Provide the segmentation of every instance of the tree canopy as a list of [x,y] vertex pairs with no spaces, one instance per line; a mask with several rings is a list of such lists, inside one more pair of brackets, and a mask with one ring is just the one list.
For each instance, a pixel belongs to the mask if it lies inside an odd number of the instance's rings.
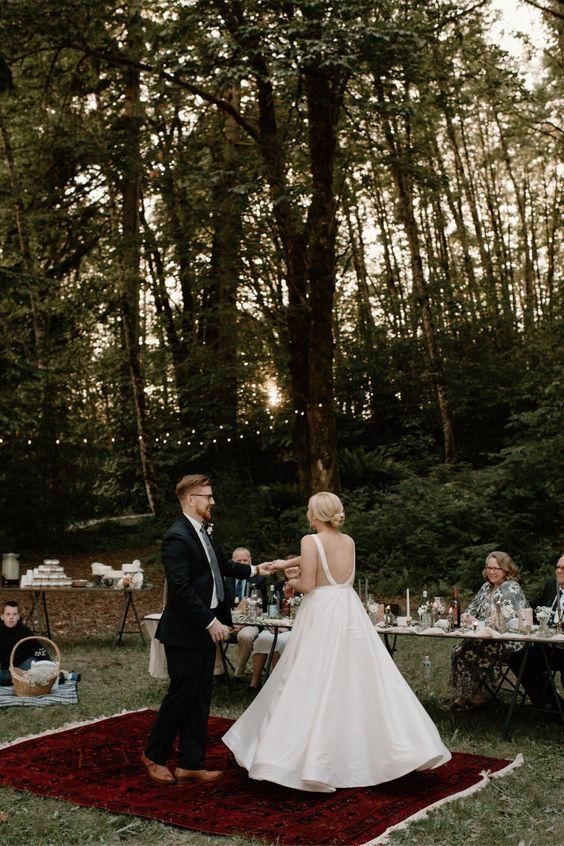
[[489,37],[494,14],[488,3],[471,0],[231,2],[216,0],[45,1],[18,0],[0,23],[0,465],[2,544],[35,543],[88,516],[147,510],[166,515],[174,481],[187,470],[204,469],[218,473],[226,492],[248,491],[256,516],[255,543],[278,540],[291,546],[294,509],[315,489],[346,490],[367,569],[396,574],[419,564],[440,579],[445,573],[439,558],[455,561],[460,574],[481,547],[507,545],[534,571],[561,544],[563,332],[561,209],[562,20],[560,0],[544,1],[545,53],[528,46],[538,62],[534,77]]

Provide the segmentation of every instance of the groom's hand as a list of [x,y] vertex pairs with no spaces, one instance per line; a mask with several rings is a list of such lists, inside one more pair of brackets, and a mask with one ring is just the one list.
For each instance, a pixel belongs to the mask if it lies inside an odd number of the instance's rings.
[[230,632],[229,628],[217,620],[215,620],[211,626],[207,630],[210,636],[215,643],[221,642],[226,640],[230,637]]
[[257,566],[257,570],[259,575],[263,575],[263,576],[267,575],[271,572],[271,568],[272,562],[263,562]]

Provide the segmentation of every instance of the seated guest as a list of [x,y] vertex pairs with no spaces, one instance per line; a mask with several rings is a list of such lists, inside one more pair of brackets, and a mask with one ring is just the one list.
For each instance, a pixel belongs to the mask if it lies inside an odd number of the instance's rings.
[[[236,679],[244,677],[247,664],[253,648],[253,644],[259,633],[259,629],[255,626],[245,625],[235,625],[233,629],[237,640],[237,660],[234,675]],[[231,598],[231,604],[235,607],[237,602],[247,596],[254,587],[262,592],[264,608],[266,601],[266,577],[258,575],[248,580],[241,580],[230,577],[225,579]],[[242,547],[238,547],[233,550],[232,561],[241,564],[252,565],[252,558],[249,549]],[[219,643],[216,647],[216,657],[214,669],[214,676],[216,680],[225,673],[220,651],[222,647]]]
[[[539,644],[534,644],[529,650],[522,678],[522,683],[533,705],[544,708],[557,709],[558,705],[554,698],[555,694],[550,681],[544,653],[545,649],[551,670],[559,670],[564,673],[564,645],[560,644],[550,645],[544,647]],[[556,563],[555,576],[546,582],[542,596],[533,603],[533,608],[543,606],[551,609],[551,617],[548,625],[554,625],[557,620],[564,622],[564,555]],[[519,671],[523,652],[517,652],[510,658],[509,665],[517,677]],[[564,702],[560,696],[560,704],[564,709]]]
[[[481,686],[488,676],[493,677],[497,668],[511,655],[521,647],[518,643],[508,641],[502,642],[479,640],[467,640],[453,648],[449,683],[455,688],[456,697],[452,705],[452,710],[472,710],[486,704],[487,699]],[[492,627],[496,627],[499,615],[502,614],[507,623],[517,625],[518,611],[529,606],[519,582],[519,573],[517,567],[508,554],[498,551],[492,551],[486,558],[483,576],[487,579],[471,602],[462,618],[463,624],[470,625],[476,620],[485,622]]]
[[[33,636],[33,631],[20,620],[19,606],[16,601],[8,601],[4,603],[2,613],[0,617],[0,685],[7,686],[13,684],[9,669],[11,653],[15,645],[25,638]],[[34,658],[44,656],[44,651],[37,641],[29,641],[17,650],[15,654],[16,665],[19,669],[26,670],[30,668]]]
[[[258,636],[253,645],[253,665],[250,687],[255,690],[260,689],[260,682],[261,674],[266,664],[268,656],[271,650],[274,638],[274,633],[265,628]],[[276,648],[272,658],[271,669],[275,666],[284,650],[291,633],[290,631],[279,631],[276,644]]]
[[[253,646],[253,668],[250,687],[256,690],[260,689],[260,682],[261,674],[266,664],[269,655],[271,651],[275,633],[267,628],[260,633]],[[271,668],[275,667],[290,637],[291,632],[278,629],[278,635],[276,643],[276,648],[272,658]],[[285,596],[284,585],[288,579],[299,577],[299,567],[295,566],[286,568],[284,573],[285,579],[281,582],[282,586],[282,596]],[[289,556],[284,560],[296,560],[296,556]],[[285,611],[290,610],[286,604]]]

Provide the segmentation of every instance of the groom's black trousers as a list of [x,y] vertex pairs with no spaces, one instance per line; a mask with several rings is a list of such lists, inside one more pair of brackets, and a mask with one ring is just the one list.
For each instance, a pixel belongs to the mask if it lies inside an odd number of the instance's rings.
[[202,638],[197,638],[193,646],[185,647],[164,645],[170,679],[170,687],[162,702],[150,735],[145,753],[150,760],[158,764],[166,765],[177,735],[179,740],[177,767],[192,770],[204,768],[208,718],[212,693],[215,644],[206,631]]

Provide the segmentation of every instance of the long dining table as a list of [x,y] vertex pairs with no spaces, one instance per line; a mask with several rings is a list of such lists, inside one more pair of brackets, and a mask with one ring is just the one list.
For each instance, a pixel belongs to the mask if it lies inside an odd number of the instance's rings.
[[513,687],[501,735],[507,737],[509,732],[509,728],[517,702],[524,672],[531,647],[536,644],[541,646],[549,680],[562,725],[564,728],[564,715],[548,651],[550,647],[564,647],[564,634],[554,634],[548,637],[540,635],[537,630],[527,634],[516,632],[500,633],[490,628],[483,628],[476,631],[462,628],[450,632],[436,626],[421,630],[418,626],[397,625],[388,627],[379,622],[375,629],[382,635],[385,644],[392,657],[397,650],[398,639],[415,638],[434,638],[442,641],[477,640],[488,642],[518,642],[523,644],[522,655],[515,683]]
[[[289,618],[269,618],[265,617],[251,618],[245,615],[234,613],[233,618],[234,627],[242,625],[256,626],[260,630],[272,630],[273,640],[263,672],[266,678],[269,675],[277,642],[279,630],[291,630],[294,621]],[[150,639],[149,674],[155,678],[163,679],[168,678],[165,650],[163,644],[154,637],[161,615],[161,611],[144,616],[143,623]],[[225,646],[234,641],[225,641]],[[235,627],[232,634],[236,633]]]

